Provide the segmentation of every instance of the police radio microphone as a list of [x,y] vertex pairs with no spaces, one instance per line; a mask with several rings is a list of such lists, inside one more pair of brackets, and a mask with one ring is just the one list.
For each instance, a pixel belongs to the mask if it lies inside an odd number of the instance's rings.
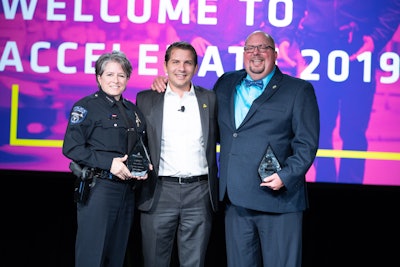
[[181,108],[177,110],[183,112],[185,111],[185,106],[181,106]]

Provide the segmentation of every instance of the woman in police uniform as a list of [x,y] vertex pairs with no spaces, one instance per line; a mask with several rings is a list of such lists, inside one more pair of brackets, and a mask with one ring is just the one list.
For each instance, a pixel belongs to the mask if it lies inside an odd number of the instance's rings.
[[134,176],[126,164],[131,147],[128,147],[128,140],[135,145],[145,133],[145,119],[137,107],[131,102],[123,98],[122,94],[125,90],[132,71],[132,65],[123,53],[119,51],[114,51],[100,56],[96,62],[95,69],[98,91],[77,101],[71,109],[70,118],[64,140],[62,153],[85,170],[84,176],[92,179],[87,201],[78,200],[77,207],[77,221],[78,225],[75,248],[75,263],[76,267],[123,266],[125,253],[134,213],[135,181],[147,178],[147,173],[143,176]]

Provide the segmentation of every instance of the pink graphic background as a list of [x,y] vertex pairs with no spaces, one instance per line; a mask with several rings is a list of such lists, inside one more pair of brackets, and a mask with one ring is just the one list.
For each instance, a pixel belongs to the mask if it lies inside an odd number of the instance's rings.
[[[88,44],[103,44],[105,49],[94,49],[92,54],[98,56],[104,52],[112,50],[114,44],[119,44],[119,48],[126,53],[134,66],[134,70],[127,90],[124,96],[134,101],[138,91],[149,88],[156,75],[163,75],[163,64],[165,48],[171,42],[185,38],[185,33],[199,32],[199,37],[213,34],[220,42],[206,44],[217,46],[222,55],[231,46],[241,46],[247,33],[260,28],[264,6],[256,6],[253,26],[246,26],[244,11],[239,2],[220,1],[218,25],[183,24],[178,21],[168,21],[160,24],[157,18],[158,6],[153,4],[151,12],[152,16],[148,22],[135,24],[126,19],[126,2],[109,1],[108,15],[120,15],[121,22],[116,23],[106,23],[100,17],[99,1],[84,2],[82,13],[93,15],[93,22],[81,22],[72,20],[74,8],[67,6],[56,13],[66,15],[66,21],[51,21],[46,17],[47,7],[43,1],[38,1],[32,20],[24,19],[19,5],[13,18],[5,18],[5,7],[1,6],[0,15],[0,58],[5,67],[0,70],[0,119],[1,123],[0,144],[0,169],[43,171],[68,172],[69,160],[62,155],[60,147],[11,146],[9,142],[10,134],[11,90],[13,84],[19,84],[18,120],[17,137],[21,139],[54,140],[63,140],[70,109],[75,101],[97,90],[94,73],[85,73],[85,65],[88,58],[86,50]],[[368,151],[391,152],[400,153],[400,80],[389,84],[378,84],[374,98],[373,107],[367,133],[368,141]],[[363,184],[388,185],[400,185],[400,161],[367,159]],[[77,49],[65,50],[65,66],[76,67],[77,73],[68,74],[61,73],[57,65],[60,61],[59,49],[62,45],[69,42],[77,43]],[[38,53],[38,66],[50,66],[50,72],[39,73],[32,68],[32,46],[40,42],[50,42],[50,49],[40,49]],[[153,62],[147,60],[146,69],[157,69],[156,73],[139,74],[140,65],[143,58],[139,52],[141,45],[157,45],[156,51],[146,51],[146,59],[153,57]],[[194,82],[211,89],[218,76],[215,72],[209,72],[205,77],[195,77]],[[385,49],[400,54],[400,34],[398,30],[394,37]],[[221,56],[225,72],[236,68],[233,56]],[[334,149],[341,149],[341,141],[338,133],[339,129],[333,131]],[[17,51],[7,54],[6,48],[12,42],[16,42]],[[20,57],[23,69],[18,71],[13,62],[18,61],[16,55]],[[314,166],[307,175],[308,181],[314,182]],[[196,47],[200,57],[204,55],[201,45]],[[388,75],[381,70],[378,75]],[[220,9],[225,3],[229,8]]]

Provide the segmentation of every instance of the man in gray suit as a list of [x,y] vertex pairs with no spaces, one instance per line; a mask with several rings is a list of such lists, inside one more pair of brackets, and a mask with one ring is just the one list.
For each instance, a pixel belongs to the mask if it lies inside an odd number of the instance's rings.
[[147,136],[151,160],[154,167],[147,180],[143,182],[138,203],[138,207],[141,212],[142,245],[144,258],[144,267],[169,267],[175,238],[177,236],[178,251],[180,266],[204,266],[205,256],[211,231],[212,219],[218,203],[218,188],[216,154],[216,145],[218,134],[216,96],[214,92],[192,84],[192,78],[198,69],[197,54],[193,46],[185,42],[175,42],[168,47],[165,56],[164,68],[169,80],[165,93],[161,94],[155,91],[149,90],[139,92],[137,96],[137,105],[146,118],[147,128]]

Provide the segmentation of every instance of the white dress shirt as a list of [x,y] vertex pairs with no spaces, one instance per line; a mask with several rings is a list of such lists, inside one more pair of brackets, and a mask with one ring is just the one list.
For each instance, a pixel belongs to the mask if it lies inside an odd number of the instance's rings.
[[181,98],[177,93],[174,93],[168,84],[164,98],[164,104],[162,130],[160,163],[159,172],[159,176],[169,176],[184,177],[208,174],[208,169],[205,154],[204,141],[203,137],[199,109],[197,99],[192,85],[189,92],[185,92]]

